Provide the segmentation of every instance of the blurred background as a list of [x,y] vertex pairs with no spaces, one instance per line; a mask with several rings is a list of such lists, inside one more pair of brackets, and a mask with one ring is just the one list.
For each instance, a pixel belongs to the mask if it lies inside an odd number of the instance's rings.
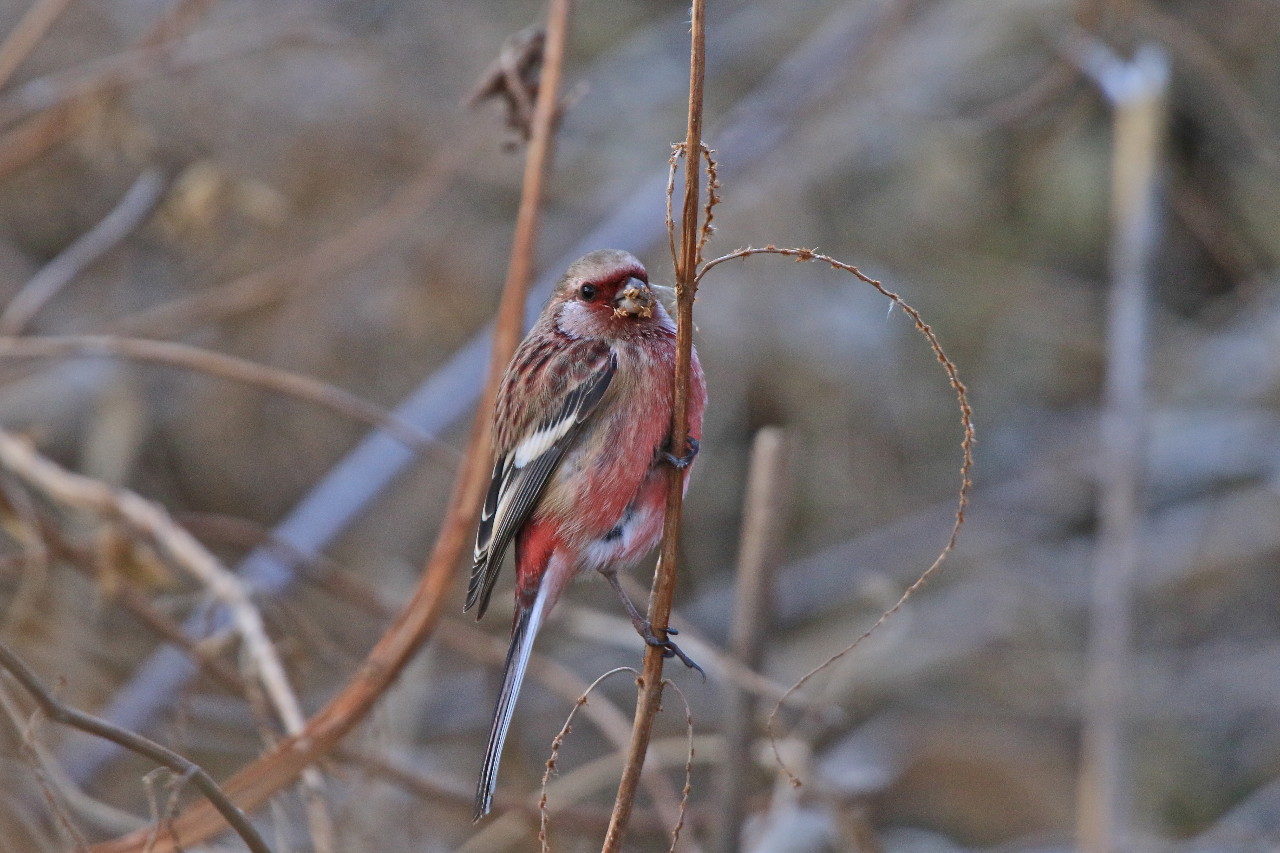
[[[855,652],[818,676],[776,717],[780,751],[804,786],[787,784],[763,734],[779,692],[870,627],[946,544],[955,507],[962,434],[956,400],[925,339],[872,288],[836,271],[767,256],[724,264],[706,278],[695,313],[712,402],[687,511],[674,625],[709,677],[669,671],[689,704],[696,747],[681,850],[902,852],[1071,850],[1101,803],[1116,806],[1109,851],[1280,850],[1280,303],[1273,285],[1280,242],[1280,7],[1263,0],[711,0],[705,130],[724,183],[709,257],[746,245],[815,246],[881,280],[924,314],[969,387],[977,432],[975,483],[959,545],[940,573]],[[464,104],[508,37],[543,18],[539,1],[2,0],[0,63],[0,332],[63,341],[42,354],[0,341],[0,424],[66,468],[154,499],[232,567],[258,546],[297,566],[297,578],[256,598],[306,712],[313,712],[343,686],[414,587],[449,495],[485,352],[469,344],[493,315],[505,271],[524,153],[498,102]],[[495,818],[471,825],[471,796],[510,622],[507,579],[479,628],[457,606],[367,721],[320,768],[319,809],[293,788],[253,815],[276,850],[533,850],[539,780],[555,734],[591,679],[640,659],[639,642],[604,585],[576,584],[543,634],[506,751]],[[0,634],[72,706],[97,713],[147,693],[161,708],[138,727],[226,778],[280,734],[260,695],[236,679],[243,655],[224,630],[200,647],[215,666],[161,687],[145,664],[184,620],[208,629],[205,588],[102,514],[70,509],[5,469]],[[689,11],[681,2],[593,1],[575,7],[566,74],[571,105],[561,125],[539,251],[544,283],[579,253],[608,243],[638,253],[657,282],[672,281],[662,213],[670,144],[684,137]],[[1091,592],[1104,522],[1098,502],[1110,271],[1113,105],[1078,64],[1080,43],[1104,44],[1118,56],[1155,44],[1171,68],[1152,254],[1143,481],[1130,578],[1110,594]],[[117,836],[165,809],[173,786],[136,757],[88,761],[88,742],[31,715],[30,698],[0,678],[0,851],[57,851]],[[191,365],[84,354],[86,335],[178,342],[324,381],[390,409],[437,376],[416,410],[442,442],[416,457],[301,561],[276,530],[371,429],[346,413]],[[771,487],[781,516],[758,675],[725,664],[750,445],[763,426],[785,427],[790,471]],[[623,674],[599,686],[557,758],[551,849],[595,850],[617,785],[616,733],[632,716],[634,684]],[[665,850],[687,758],[683,705],[668,692],[628,850]],[[1088,751],[1090,628],[1108,603],[1130,614],[1109,679],[1119,737],[1102,753]],[[343,505],[378,466],[365,460],[322,496],[323,509]]]

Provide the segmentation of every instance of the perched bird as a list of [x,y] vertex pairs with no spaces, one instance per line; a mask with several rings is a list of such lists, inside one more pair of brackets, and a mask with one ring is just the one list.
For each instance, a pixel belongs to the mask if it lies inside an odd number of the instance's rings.
[[498,392],[494,420],[494,469],[478,530],[465,610],[477,606],[477,620],[485,613],[507,545],[515,541],[515,617],[502,686],[477,787],[474,812],[477,820],[489,812],[501,753],[536,634],[569,580],[587,571],[599,571],[619,595],[641,637],[696,667],[671,640],[658,636],[620,588],[615,572],[645,556],[660,540],[665,512],[666,465],[684,469],[685,486],[701,432],[707,390],[697,355],[693,354],[688,415],[689,446],[678,451],[670,447],[677,328],[649,286],[644,266],[627,251],[598,250],[574,262],[559,281],[539,319],[514,354]]

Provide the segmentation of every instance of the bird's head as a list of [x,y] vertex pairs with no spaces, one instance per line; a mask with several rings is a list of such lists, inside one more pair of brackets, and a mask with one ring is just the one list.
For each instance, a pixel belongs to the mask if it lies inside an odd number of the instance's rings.
[[618,337],[656,328],[671,328],[671,321],[648,282],[647,274],[642,264],[629,252],[607,249],[590,253],[572,263],[557,285],[551,304],[560,331],[575,337]]

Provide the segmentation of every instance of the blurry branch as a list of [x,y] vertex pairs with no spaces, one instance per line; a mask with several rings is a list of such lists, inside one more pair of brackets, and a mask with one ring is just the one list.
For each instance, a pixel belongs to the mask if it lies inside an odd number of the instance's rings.
[[[789,442],[785,430],[769,426],[758,431],[753,442],[743,511],[729,646],[737,662],[753,671],[760,669],[766,641],[772,628],[773,580],[789,494],[788,461]],[[724,717],[725,763],[721,770],[715,848],[723,853],[735,853],[739,848],[748,785],[755,763],[752,734],[755,727],[755,700],[745,690],[730,684]]]
[[154,543],[178,565],[185,569],[205,587],[211,595],[229,609],[256,679],[260,680],[286,730],[294,733],[302,728],[304,717],[275,648],[266,632],[261,615],[241,580],[229,571],[188,532],[175,523],[164,508],[127,490],[113,488],[99,481],[64,470],[36,452],[26,442],[0,430],[0,466],[40,491],[57,505],[87,511],[105,521],[119,519],[129,528]]
[[5,86],[16,70],[45,35],[53,24],[69,4],[70,0],[34,0],[18,23],[0,46],[0,89]]
[[[831,92],[845,76],[835,71],[856,68],[875,55],[886,29],[894,26],[915,0],[889,0],[876,4],[843,4],[814,26],[806,39],[782,61],[761,86],[744,96],[729,110],[719,139],[735,152],[733,160],[722,167],[722,172],[742,174],[786,141],[805,109]],[[239,566],[240,572],[263,594],[279,593],[295,582],[297,566],[314,557],[349,526],[416,458],[412,452],[380,430],[372,433],[345,457],[290,511],[274,530],[273,541],[287,545],[294,558],[281,558],[282,548],[254,550]],[[441,432],[464,414],[483,388],[483,372],[491,347],[491,329],[484,328],[430,375],[397,407],[397,414],[428,432]],[[635,253],[659,242],[663,232],[652,214],[666,199],[667,175],[665,170],[636,186],[623,204],[571,247],[553,268],[562,269],[579,256],[602,245],[630,245]],[[106,715],[135,729],[145,726],[195,672],[183,655],[165,646],[147,659],[112,699]],[[177,303],[131,318],[142,324],[173,308],[163,322],[194,323],[200,311],[213,315],[241,299],[252,305],[257,283],[274,288],[272,281],[250,276],[233,297],[234,284],[225,286],[226,300],[206,305],[193,296],[189,311],[180,311]],[[71,775],[82,781],[94,776],[112,756],[110,746],[87,740],[61,753]],[[290,263],[303,263],[324,273],[323,260],[336,265],[346,261],[335,243],[299,261],[293,260],[262,274],[288,276]],[[200,638],[224,624],[217,613],[196,613],[183,626],[189,637]],[[541,277],[535,297],[545,297],[555,279],[555,273]],[[751,49],[754,43],[737,41],[729,45],[733,58]],[[373,213],[367,219],[369,240],[379,239]]]
[[457,155],[449,153],[429,163],[379,207],[300,256],[291,257],[275,265],[205,289],[198,293],[147,309],[115,322],[111,330],[124,334],[145,334],[153,336],[177,336],[201,325],[259,309],[280,299],[296,286],[326,280],[358,267],[402,234],[411,222],[444,187],[450,178]]
[[[701,245],[699,238],[699,191],[701,179],[703,90],[705,75],[705,6],[703,0],[691,0],[690,73],[687,128],[683,146],[685,167],[680,252],[676,265],[677,333],[672,419],[669,441],[672,452],[682,456],[688,443],[693,321],[692,311],[697,287],[697,262]],[[645,653],[642,675],[637,679],[638,693],[631,743],[615,800],[613,814],[601,853],[616,853],[621,847],[633,806],[651,735],[652,725],[660,707],[664,684],[663,671],[666,649],[648,644]],[[664,636],[669,620],[677,576],[685,472],[674,465],[669,467],[662,540],[646,617],[659,636]]]
[[[975,439],[972,412],[965,386],[960,380],[956,366],[946,354],[932,329],[916,309],[909,305],[896,293],[889,290],[879,281],[869,278],[854,267],[812,250],[768,246],[761,248],[743,248],[707,262],[698,273],[699,279],[717,266],[731,260],[762,254],[772,254],[792,258],[798,262],[818,261],[851,274],[878,291],[906,314],[925,338],[946,375],[957,401],[962,429],[960,480],[953,523],[947,542],[931,563],[904,591],[894,604],[882,613],[872,625],[844,648],[804,675],[789,689],[788,693],[800,689],[812,678],[849,654],[903,607],[909,598],[929,581],[955,547],[965,516],[972,484],[973,446]],[[770,714],[766,728],[778,767],[794,786],[801,782],[788,768],[779,752],[774,724],[783,703],[781,698]]]
[[1183,73],[1192,69],[1214,95],[1208,102],[1213,105],[1212,122],[1216,123],[1224,116],[1228,117],[1248,143],[1247,149],[1255,153],[1270,169],[1280,168],[1280,136],[1267,120],[1267,113],[1225,64],[1219,53],[1203,34],[1153,3],[1142,3],[1139,15],[1139,26],[1161,42],[1181,60],[1179,66]]
[[[0,136],[0,178],[29,163],[78,131],[89,120],[91,99],[96,92],[79,94],[48,109]],[[196,21],[210,6],[210,0],[179,0],[157,18],[156,22],[138,42],[142,48],[156,48],[161,50]]]
[[48,717],[56,722],[76,728],[98,737],[106,738],[175,772],[182,778],[192,780],[212,805],[254,853],[270,853],[270,849],[244,815],[201,767],[158,743],[67,706],[58,700],[43,686],[38,678],[12,650],[0,642],[0,666],[11,674],[33,698]]
[[144,170],[117,204],[100,222],[72,243],[31,278],[11,300],[0,315],[0,335],[18,335],[42,307],[86,268],[121,242],[145,220],[165,191],[167,182],[161,170],[155,167]]
[[[63,772],[54,755],[41,743],[32,730],[36,721],[23,712],[7,684],[0,684],[0,709],[9,720],[15,731],[23,733],[22,751],[29,761],[41,787],[46,789],[45,801],[61,803],[66,811],[81,819],[90,821],[97,826],[112,832],[127,832],[138,828],[146,823],[136,816],[90,796],[82,790]],[[60,822],[70,825],[70,818],[60,818]]]
[[[301,733],[290,738],[237,773],[225,784],[228,793],[247,808],[255,808],[297,777],[303,769],[328,752],[361,721],[435,629],[462,556],[473,532],[490,473],[490,418],[499,380],[518,343],[536,242],[545,176],[550,166],[551,142],[557,110],[557,96],[569,16],[569,0],[553,0],[549,3],[546,60],[535,111],[534,130],[529,148],[507,279],[498,313],[490,370],[464,457],[437,539],[416,590],[399,615],[375,645],[352,680],[309,721]],[[222,818],[202,804],[197,804],[173,818],[173,834],[189,845],[202,842],[222,829]],[[174,849],[165,838],[150,846],[146,836],[135,833],[93,848],[99,853],[139,852],[166,853]]]
[[174,342],[104,336],[41,336],[37,337],[0,337],[0,360],[11,359],[83,357],[113,357],[160,364],[199,372],[294,397],[332,410],[364,423],[380,427],[408,446],[440,453],[452,461],[454,452],[436,439],[379,406],[329,383],[278,368],[270,367],[228,355]]
[[1129,849],[1127,700],[1133,674],[1131,641],[1135,570],[1141,555],[1144,467],[1147,444],[1147,332],[1150,320],[1148,281],[1150,266],[1158,249],[1158,189],[1169,71],[1167,56],[1152,44],[1139,47],[1130,62],[1117,57],[1101,41],[1081,39],[1074,44],[1074,56],[1113,106],[1111,287],[1107,319],[1107,364],[1100,439],[1101,457],[1098,471],[1099,529],[1091,594],[1089,637],[1079,780],[1077,838],[1084,853],[1112,853]]
[[327,32],[299,18],[298,14],[288,14],[275,21],[255,19],[251,25],[240,24],[211,27],[184,37],[172,37],[133,47],[120,53],[90,60],[78,66],[53,72],[18,85],[0,98],[0,125],[8,125],[40,113],[55,113],[78,102],[83,103],[160,75],[171,74],[292,43],[315,43],[328,38]]

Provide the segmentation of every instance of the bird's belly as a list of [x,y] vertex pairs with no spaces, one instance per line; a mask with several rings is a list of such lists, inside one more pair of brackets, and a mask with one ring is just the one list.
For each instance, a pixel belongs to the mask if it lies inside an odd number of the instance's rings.
[[588,542],[582,553],[582,569],[599,569],[611,566],[621,567],[636,562],[654,547],[661,535],[664,513],[662,504],[640,500],[643,495],[637,495],[637,499],[627,506],[618,520],[606,533]]

